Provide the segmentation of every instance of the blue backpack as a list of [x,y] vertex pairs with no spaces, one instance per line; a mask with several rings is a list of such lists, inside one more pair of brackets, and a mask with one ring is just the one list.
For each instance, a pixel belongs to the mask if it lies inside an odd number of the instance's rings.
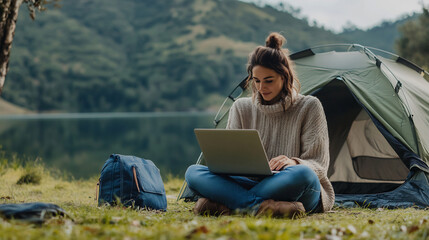
[[133,156],[128,156],[116,154],[112,154],[108,160],[105,163],[101,171],[101,175],[99,181],[99,188],[98,206],[103,205],[107,203],[111,205],[121,204],[128,207],[141,208],[166,211],[167,203],[165,191],[162,179],[159,170],[152,161]]

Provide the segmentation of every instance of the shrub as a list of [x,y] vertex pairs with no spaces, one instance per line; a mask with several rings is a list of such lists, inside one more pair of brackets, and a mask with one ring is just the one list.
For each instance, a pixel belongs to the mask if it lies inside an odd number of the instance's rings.
[[17,182],[18,185],[27,184],[32,184],[36,185],[40,184],[42,178],[40,173],[36,171],[32,170],[31,170],[29,171],[28,171],[21,176]]

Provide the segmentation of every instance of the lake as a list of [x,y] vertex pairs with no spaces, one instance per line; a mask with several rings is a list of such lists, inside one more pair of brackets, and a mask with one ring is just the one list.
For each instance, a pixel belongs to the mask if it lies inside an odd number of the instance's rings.
[[193,131],[194,128],[212,128],[214,115],[209,113],[100,113],[98,114],[47,114],[0,116],[0,145],[2,150],[9,154],[16,153],[19,158],[30,161],[40,158],[47,167],[61,170],[70,174],[77,179],[82,179],[98,176],[102,166],[112,153],[137,156],[151,160],[158,166],[163,176],[170,174],[183,177],[187,167],[196,162],[200,152],[198,144]]

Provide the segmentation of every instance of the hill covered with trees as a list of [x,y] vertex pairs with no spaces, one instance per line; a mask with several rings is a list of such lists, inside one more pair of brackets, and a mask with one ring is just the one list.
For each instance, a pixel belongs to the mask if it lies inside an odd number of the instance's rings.
[[411,21],[417,18],[419,14],[415,14],[410,16],[405,16],[401,18],[394,22],[385,21],[380,24],[379,25],[367,30],[363,30],[356,28],[345,29],[339,36],[349,40],[351,42],[355,42],[365,46],[369,46],[391,52],[396,52],[395,45],[395,41],[400,37],[400,33],[398,30],[398,28],[406,23],[406,22]]
[[[234,0],[227,1],[215,0],[160,0],[156,1],[138,0],[74,0],[62,1],[60,9],[50,9],[46,12],[38,15],[35,22],[30,19],[25,9],[21,9],[14,40],[8,74],[2,97],[8,101],[34,111],[91,112],[122,111],[178,111],[203,110],[217,103],[246,75],[245,68],[247,56],[255,46],[263,44],[268,33],[274,31],[282,32],[288,39],[287,47],[293,52],[315,45],[342,42],[357,42],[366,39],[362,44],[373,43],[368,40],[369,36],[379,37],[375,32],[355,30],[339,34],[335,34],[322,28],[310,26],[306,20],[298,19],[291,14],[269,6],[263,7]],[[384,36],[383,32],[388,26],[393,33],[396,28],[388,24],[374,30]],[[374,46],[389,50],[393,48],[393,38],[390,42]]]

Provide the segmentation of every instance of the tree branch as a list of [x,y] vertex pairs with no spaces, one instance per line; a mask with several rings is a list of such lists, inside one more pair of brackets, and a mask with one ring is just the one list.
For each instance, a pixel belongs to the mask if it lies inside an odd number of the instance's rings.
[[22,0],[2,0],[2,7],[0,29],[1,33],[0,34],[0,96],[4,85],[9,63],[9,58],[16,26],[17,19],[20,5],[22,4]]

